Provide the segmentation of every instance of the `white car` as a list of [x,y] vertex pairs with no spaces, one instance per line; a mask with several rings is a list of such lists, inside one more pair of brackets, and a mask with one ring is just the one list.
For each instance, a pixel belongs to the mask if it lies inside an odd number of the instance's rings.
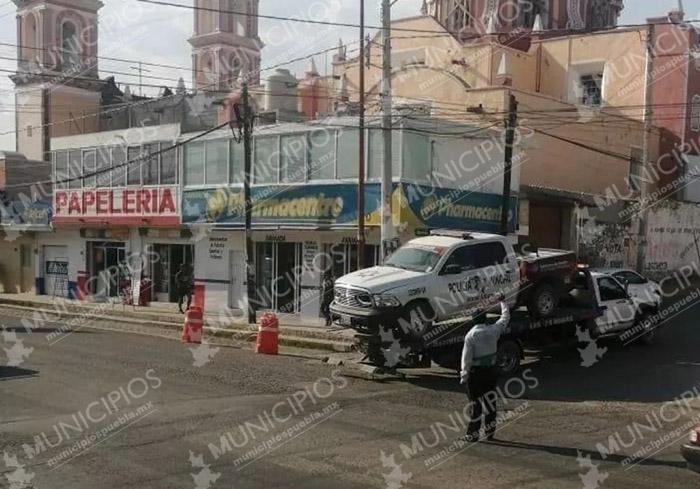
[[595,272],[610,275],[625,286],[629,295],[640,303],[655,311],[661,307],[663,297],[660,284],[652,281],[632,270],[621,268],[604,268],[593,270]]

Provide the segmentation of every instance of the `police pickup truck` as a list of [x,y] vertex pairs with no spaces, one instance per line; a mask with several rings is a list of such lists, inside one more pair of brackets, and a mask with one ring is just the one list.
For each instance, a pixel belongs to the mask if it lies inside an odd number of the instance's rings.
[[413,239],[397,250],[383,265],[354,272],[337,279],[334,288],[334,300],[330,307],[331,315],[336,323],[353,328],[360,332],[376,332],[378,326],[401,318],[413,336],[420,337],[435,323],[461,317],[467,317],[484,308],[484,301],[498,294],[504,294],[510,306],[526,305],[532,317],[544,318],[552,316],[556,311],[560,297],[568,292],[576,265],[574,252],[549,249],[517,254],[507,237],[497,235],[445,230],[436,230],[429,236]]

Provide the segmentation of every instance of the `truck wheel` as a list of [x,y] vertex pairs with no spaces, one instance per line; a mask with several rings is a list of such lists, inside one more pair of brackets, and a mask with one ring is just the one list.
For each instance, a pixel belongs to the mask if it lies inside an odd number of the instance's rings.
[[522,357],[522,351],[519,344],[515,341],[511,340],[506,340],[499,344],[497,353],[496,364],[501,374],[507,376],[515,374],[520,366],[520,364]]
[[559,300],[558,294],[553,286],[546,283],[544,283],[537,286],[531,296],[527,307],[529,312],[533,317],[540,318],[546,318],[552,316],[555,312],[558,306]]
[[[649,331],[641,336],[638,340],[640,344],[649,346],[655,342],[657,333],[656,328],[652,327]],[[641,314],[638,318],[635,324],[642,325],[651,317],[651,312],[647,311]]]
[[432,315],[428,307],[421,303],[415,303],[409,307],[399,320],[399,324],[400,328],[405,334],[414,339],[421,339],[425,333],[429,329],[432,324]]

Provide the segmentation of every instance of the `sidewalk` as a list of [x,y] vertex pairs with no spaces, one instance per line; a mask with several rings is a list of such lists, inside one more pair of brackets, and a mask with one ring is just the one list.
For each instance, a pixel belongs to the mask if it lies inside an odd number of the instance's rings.
[[[144,307],[107,303],[92,303],[48,296],[38,296],[31,294],[0,294],[0,310],[13,310],[27,317],[36,316],[36,310],[48,321],[59,319],[68,323],[67,328],[88,327],[90,322],[108,323],[112,327],[125,331],[136,332],[140,329],[163,329],[182,330],[184,315],[179,313],[175,304],[154,303],[148,307]],[[340,352],[350,351],[354,343],[354,333],[351,329],[330,328],[323,326],[320,321],[316,324],[302,323],[299,318],[282,315],[280,319],[280,345]],[[258,327],[247,324],[240,311],[224,312],[205,315],[205,334],[218,338],[224,338],[238,342],[255,342]]]

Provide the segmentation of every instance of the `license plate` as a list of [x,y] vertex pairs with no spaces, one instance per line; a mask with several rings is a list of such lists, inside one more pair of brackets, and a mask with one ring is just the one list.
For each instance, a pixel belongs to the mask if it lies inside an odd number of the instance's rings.
[[352,322],[351,317],[346,315],[340,315],[338,320],[339,324],[340,324],[344,326],[351,326]]

